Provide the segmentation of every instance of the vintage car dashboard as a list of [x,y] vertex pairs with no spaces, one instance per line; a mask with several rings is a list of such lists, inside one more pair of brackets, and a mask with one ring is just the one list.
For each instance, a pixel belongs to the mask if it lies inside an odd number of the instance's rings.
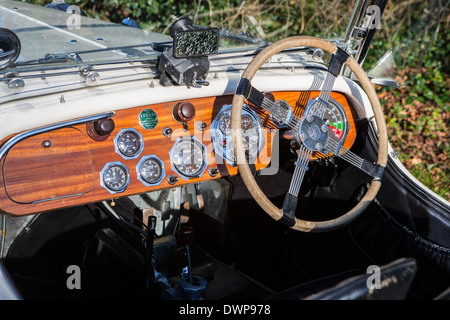
[[[72,124],[42,128],[8,137],[1,142],[0,208],[2,212],[14,215],[25,215],[137,194],[234,175],[238,174],[232,149],[230,129],[230,114],[232,95],[209,97],[155,104],[114,111],[99,116],[94,119],[79,119]],[[255,170],[260,170],[270,165],[273,140],[277,131],[284,126],[275,122],[267,112],[255,106],[245,105],[242,114],[243,139],[249,162],[253,164]],[[332,92],[329,109],[325,116],[331,129],[344,143],[344,147],[351,148],[356,136],[356,112],[349,99],[341,93]],[[291,112],[298,115],[303,113],[309,101],[319,95],[319,91],[297,92],[270,92],[273,100],[281,103]]]

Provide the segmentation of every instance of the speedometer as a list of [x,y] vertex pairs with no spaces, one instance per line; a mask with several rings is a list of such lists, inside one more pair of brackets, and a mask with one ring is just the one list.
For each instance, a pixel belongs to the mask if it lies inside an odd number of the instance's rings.
[[199,140],[194,137],[182,137],[176,141],[170,152],[170,158],[173,169],[186,179],[198,177],[202,175],[208,163],[206,148]]

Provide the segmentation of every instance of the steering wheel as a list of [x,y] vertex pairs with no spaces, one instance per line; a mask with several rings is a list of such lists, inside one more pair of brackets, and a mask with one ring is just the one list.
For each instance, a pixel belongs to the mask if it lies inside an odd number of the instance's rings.
[[[358,217],[374,199],[381,186],[381,179],[387,162],[388,142],[386,126],[380,102],[373,86],[363,70],[355,60],[344,51],[329,41],[315,37],[299,36],[294,36],[275,42],[258,53],[247,67],[242,75],[233,98],[231,113],[231,125],[234,151],[239,172],[248,190],[262,209],[274,219],[283,223],[295,230],[307,232],[320,232],[333,230],[348,224]],[[300,148],[289,190],[285,197],[283,208],[279,208],[272,203],[261,190],[256,182],[247,162],[242,140],[241,123],[241,116],[243,105],[245,100],[268,111],[273,117],[298,133]],[[268,59],[281,51],[293,47],[315,47],[331,53],[331,58],[326,76],[319,96],[301,118],[281,109],[262,93],[252,86],[251,82],[255,74]],[[358,204],[346,213],[336,218],[325,221],[309,221],[300,219],[295,216],[299,190],[313,152],[330,153],[347,161],[369,175],[373,178],[367,191]],[[333,84],[344,63],[348,66],[357,78],[368,97],[374,112],[378,133],[378,140],[379,146],[377,164],[362,158],[343,147],[324,120],[323,116],[327,108]]]

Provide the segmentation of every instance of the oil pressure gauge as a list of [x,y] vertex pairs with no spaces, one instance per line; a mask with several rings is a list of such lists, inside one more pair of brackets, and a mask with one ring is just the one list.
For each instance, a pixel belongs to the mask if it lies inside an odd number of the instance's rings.
[[133,159],[138,158],[142,151],[144,147],[143,138],[139,132],[132,128],[127,128],[129,129],[124,129],[120,130],[114,140],[116,152],[126,159]]
[[130,182],[130,176],[128,168],[120,162],[110,162],[112,163],[107,163],[100,173],[101,185],[112,194],[122,192],[126,189]]

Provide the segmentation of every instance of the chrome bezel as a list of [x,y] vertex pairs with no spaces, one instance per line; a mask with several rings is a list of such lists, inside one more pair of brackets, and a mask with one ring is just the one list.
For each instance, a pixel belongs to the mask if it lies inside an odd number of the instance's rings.
[[[143,151],[144,149],[144,142],[143,137],[138,131],[133,128],[127,128],[119,131],[117,135],[115,136],[114,141],[115,151],[125,159],[127,160],[130,159],[134,159],[138,158]],[[139,150],[134,155],[130,156],[128,156],[122,153],[119,148],[118,144],[118,140],[125,132],[132,132],[137,135],[138,139],[139,137],[140,146]]]
[[[196,178],[202,176],[206,169],[209,164],[208,155],[206,151],[207,150],[205,145],[198,139],[194,136],[185,136],[183,137],[179,137],[174,144],[169,152],[171,165],[173,171],[174,171],[184,179],[186,180]],[[199,169],[195,175],[187,175],[179,171],[179,169],[174,165],[173,160],[173,151],[177,145],[178,144],[179,144],[184,141],[182,140],[190,140],[200,145],[202,150],[203,163],[201,168]]]
[[[139,162],[136,167],[137,175],[138,178],[144,185],[148,187],[155,186],[159,185],[165,177],[166,175],[164,162],[155,155],[146,155],[148,156],[143,156],[141,160]],[[161,175],[158,179],[158,180],[152,183],[149,182],[144,179],[141,174],[141,170],[144,163],[149,159],[153,159],[157,161],[161,166]]]
[[[128,168],[122,163],[119,161],[115,161],[117,162],[110,162],[106,164],[102,170],[101,169],[100,176],[101,186],[106,189],[106,190],[112,194],[120,193],[126,190],[131,181],[130,176],[130,172]],[[109,188],[106,184],[104,180],[104,175],[112,166],[119,166],[125,170],[127,174],[127,180],[122,188],[115,190]]]
[[[338,102],[334,99],[330,97],[328,101],[328,104],[333,105],[333,106],[338,108],[344,116],[345,129],[343,135],[339,140],[340,144],[342,142],[343,143],[347,137],[349,130],[349,123],[348,119],[344,106],[343,106]],[[317,98],[315,98],[309,100],[303,114],[303,118],[307,116],[310,111],[310,110],[317,100]]]
[[[232,144],[232,139],[231,135],[227,136],[220,128],[220,123],[223,118],[231,116],[231,109],[232,105],[224,105],[219,112],[211,124],[211,137],[215,154],[219,155],[223,159],[230,165],[234,167],[237,165]],[[263,126],[261,118],[249,107],[244,103],[242,111],[242,115],[246,115],[250,116],[253,120],[257,128],[258,134],[258,139],[257,152],[253,159],[255,162],[259,155],[265,144],[265,140],[264,135]],[[227,144],[225,147],[220,144],[222,140],[226,138]]]
[[273,103],[276,105],[276,108],[284,108],[287,113],[285,119],[279,119],[283,121],[278,121],[270,112],[270,117],[271,121],[275,124],[278,129],[284,129],[288,128],[288,125],[287,125],[290,121],[292,117],[293,113],[292,107],[284,100],[277,100]]

